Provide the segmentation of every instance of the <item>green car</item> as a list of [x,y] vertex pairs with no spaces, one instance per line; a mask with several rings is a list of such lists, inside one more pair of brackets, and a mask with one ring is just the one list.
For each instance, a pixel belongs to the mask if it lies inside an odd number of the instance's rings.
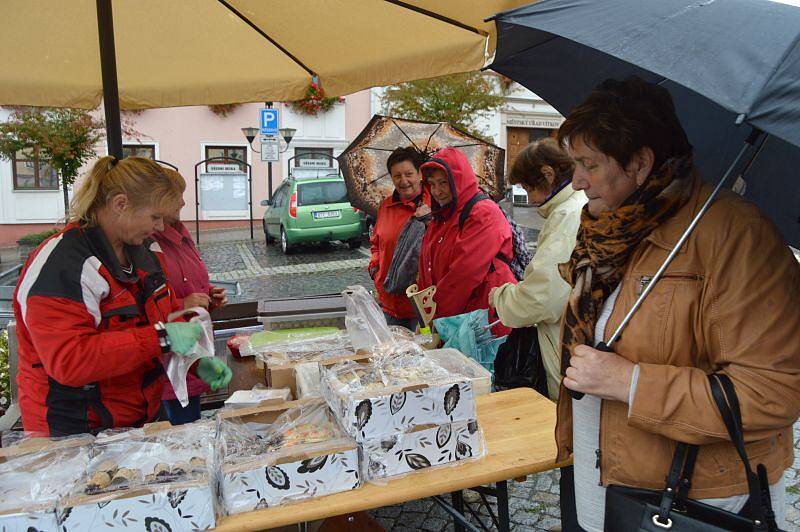
[[343,179],[337,175],[319,178],[299,178],[291,177],[285,180],[276,191],[272,200],[265,200],[260,203],[267,207],[263,220],[263,227],[267,244],[278,241],[284,254],[291,253],[299,244],[335,241],[347,242],[352,250],[361,246],[362,222],[358,210],[349,203],[346,187]]

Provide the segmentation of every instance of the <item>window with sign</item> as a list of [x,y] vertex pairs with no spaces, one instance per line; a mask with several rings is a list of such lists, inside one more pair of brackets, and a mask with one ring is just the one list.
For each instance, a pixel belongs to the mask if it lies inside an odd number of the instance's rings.
[[32,148],[18,151],[12,159],[13,186],[15,190],[57,190],[59,187],[58,178],[56,170],[47,164],[39,161],[39,148]]
[[123,157],[141,157],[156,160],[155,144],[125,144],[123,147]]
[[295,151],[294,166],[300,168],[321,168],[319,167],[329,168],[333,167],[333,148],[316,148],[296,147]]
[[[243,163],[238,164],[239,170],[246,173],[246,166],[247,156],[246,147],[240,146],[206,146],[205,151],[205,158],[208,159],[220,157],[224,157],[241,161]],[[210,163],[207,163],[207,166],[214,164],[226,164],[224,165],[237,164],[233,161],[229,160],[221,160]]]

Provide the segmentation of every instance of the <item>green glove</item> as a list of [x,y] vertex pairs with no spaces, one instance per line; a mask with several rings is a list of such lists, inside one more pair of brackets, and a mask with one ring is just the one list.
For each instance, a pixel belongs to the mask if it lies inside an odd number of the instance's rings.
[[206,357],[200,359],[197,368],[197,376],[212,388],[212,392],[228,385],[232,377],[232,372],[228,366],[221,360],[215,357]]
[[195,344],[203,333],[203,329],[201,325],[197,323],[187,322],[172,322],[164,324],[171,347],[171,351],[178,354],[186,355]]

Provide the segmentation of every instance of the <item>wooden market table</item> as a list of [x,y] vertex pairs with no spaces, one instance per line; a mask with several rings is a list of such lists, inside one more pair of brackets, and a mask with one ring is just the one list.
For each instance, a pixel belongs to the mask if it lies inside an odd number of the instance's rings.
[[[477,397],[478,422],[482,428],[487,447],[487,455],[482,459],[422,470],[380,485],[368,483],[358,489],[326,496],[221,518],[215,531],[260,530],[367,510],[448,493],[492,483],[501,483],[505,489],[505,481],[556,468],[569,463],[555,464],[556,448],[554,439],[555,405],[530,388],[519,388]],[[505,502],[498,497],[498,507],[501,513],[503,501],[507,512],[507,491],[502,489]]]

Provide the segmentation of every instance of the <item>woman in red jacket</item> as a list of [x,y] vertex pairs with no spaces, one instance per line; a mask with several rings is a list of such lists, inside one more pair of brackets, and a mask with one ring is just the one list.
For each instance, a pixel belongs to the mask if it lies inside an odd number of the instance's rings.
[[[227,305],[225,289],[211,286],[207,270],[188,230],[180,220],[180,210],[186,203],[181,199],[180,204],[164,217],[164,229],[152,235],[158,248],[151,248],[162,252],[165,261],[168,283],[173,289],[179,306],[183,308],[201,307],[210,310]],[[200,396],[211,388],[198,377],[189,373],[187,377],[187,387],[189,403],[186,407],[182,407],[170,383],[165,383],[162,398],[167,417],[174,426],[198,420],[201,414]],[[185,179],[176,170],[166,169],[164,171],[183,195],[186,187]]]
[[[458,220],[464,208],[480,192],[474,172],[466,156],[456,148],[445,148],[436,153],[432,159],[421,166],[424,187],[430,191],[433,220],[429,223],[420,251],[418,285],[421,290],[435,284],[437,290],[434,299],[437,304],[436,317],[448,317],[480,309],[489,309],[488,294],[492,288],[517,281],[507,263],[513,259],[512,231],[504,215],[494,201],[474,201],[462,227]],[[500,325],[492,330],[497,335],[507,334],[510,330]]]
[[412,216],[423,216],[430,213],[429,195],[423,192],[419,170],[423,157],[413,146],[395,149],[387,160],[387,167],[396,190],[380,204],[371,242],[371,258],[368,269],[377,289],[379,301],[389,325],[399,325],[415,331],[417,324],[417,319],[407,295],[390,293],[384,290],[384,285],[398,240],[399,235],[403,227]]
[[[159,417],[164,373],[160,358],[165,353],[187,354],[202,333],[201,325],[187,322],[167,323],[169,313],[181,308],[167,283],[162,255],[149,249],[146,241],[153,233],[163,229],[163,217],[181,201],[181,194],[157,163],[148,159],[133,157],[118,161],[113,157],[100,158],[73,197],[69,225],[39,246],[26,263],[13,297],[19,347],[19,400],[24,430],[54,436],[94,432],[108,428],[140,426]],[[198,375],[213,387],[230,381],[231,371],[217,358],[204,358],[195,366]]]

